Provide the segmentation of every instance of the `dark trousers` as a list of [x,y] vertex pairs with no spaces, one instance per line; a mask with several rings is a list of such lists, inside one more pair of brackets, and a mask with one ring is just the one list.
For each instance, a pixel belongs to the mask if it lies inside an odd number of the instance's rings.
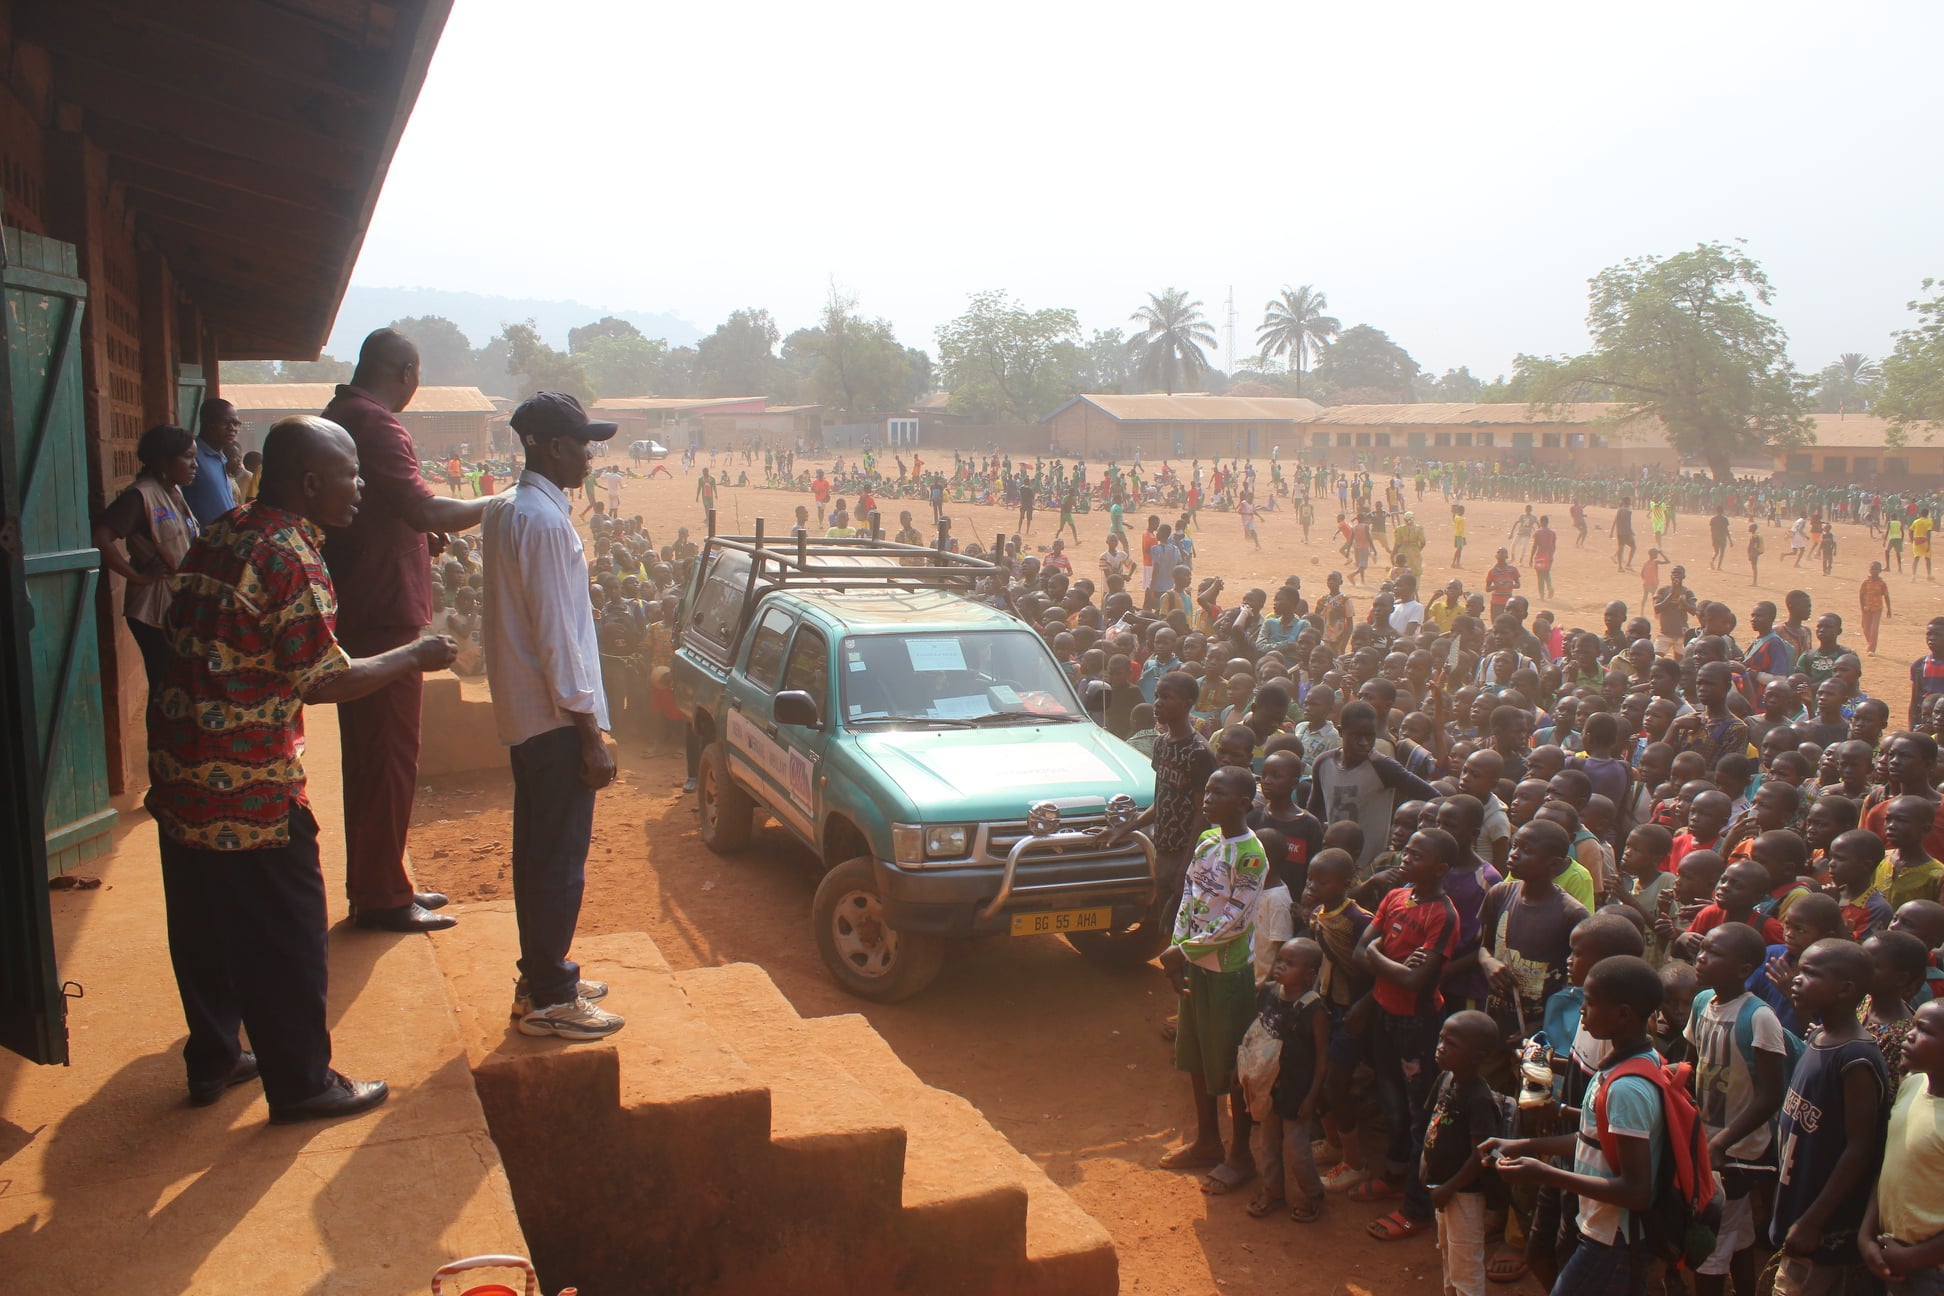
[[514,782],[512,877],[520,945],[519,971],[526,979],[535,1009],[570,1001],[578,994],[579,966],[569,958],[583,896],[594,809],[594,791],[581,781],[580,739],[576,727],[566,726],[537,735],[511,748],[510,756]]
[[[345,813],[346,893],[352,905],[361,910],[393,909],[412,903],[413,890],[403,862],[415,790],[420,743],[422,676],[415,670],[371,695],[338,706],[342,753],[342,780]],[[353,657],[371,656],[414,641],[421,632],[413,627],[379,627],[340,635],[340,642]]]
[[1378,1097],[1388,1137],[1387,1170],[1403,1177],[1403,1211],[1415,1219],[1428,1220],[1434,1216],[1429,1193],[1421,1178],[1420,1163],[1429,1121],[1428,1102],[1439,1073],[1433,1058],[1441,1023],[1435,1015],[1400,1017],[1380,1010],[1375,1014],[1372,1050]]
[[184,1055],[190,1085],[221,1080],[233,1068],[240,1054],[239,1028],[247,1028],[267,1099],[274,1106],[297,1103],[321,1093],[331,1081],[331,1043],[327,1023],[327,911],[317,843],[317,825],[307,808],[291,809],[288,844],[254,850],[222,851],[188,847],[161,836],[161,858],[171,959],[189,1032]]
[[167,668],[174,656],[173,650],[163,630],[131,618],[124,618],[128,628],[142,656],[149,693],[152,698],[159,687]]

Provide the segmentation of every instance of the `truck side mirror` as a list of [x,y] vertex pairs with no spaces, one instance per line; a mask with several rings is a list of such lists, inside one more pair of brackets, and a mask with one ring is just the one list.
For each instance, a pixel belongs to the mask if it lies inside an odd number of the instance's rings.
[[787,690],[776,695],[773,704],[773,718],[777,724],[807,727],[816,727],[819,722],[817,705],[808,692],[800,690]]

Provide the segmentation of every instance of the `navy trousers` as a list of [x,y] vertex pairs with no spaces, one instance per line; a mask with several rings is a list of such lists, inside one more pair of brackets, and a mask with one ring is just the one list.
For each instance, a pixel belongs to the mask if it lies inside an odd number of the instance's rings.
[[581,781],[580,737],[576,728],[570,725],[542,733],[511,748],[510,756],[514,782],[512,876],[520,945],[519,971],[525,978],[536,1010],[572,1000],[577,994],[580,967],[568,957],[576,930],[585,886],[585,864],[590,846],[595,792]]

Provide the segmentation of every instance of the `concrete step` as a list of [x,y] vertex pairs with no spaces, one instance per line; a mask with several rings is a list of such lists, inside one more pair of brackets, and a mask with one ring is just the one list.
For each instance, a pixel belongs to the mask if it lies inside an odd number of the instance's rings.
[[1024,1193],[1023,1254],[1015,1250],[982,1286],[963,1288],[1019,1296],[1105,1296],[1118,1290],[1118,1262],[1110,1234],[960,1096],[929,1086],[905,1065],[862,1016],[847,1014],[804,1021],[808,1035],[881,1103],[884,1114],[903,1123],[907,1133],[903,1196],[907,1211],[940,1220],[935,1244],[952,1251],[949,1217],[954,1199],[975,1191],[995,1197]]

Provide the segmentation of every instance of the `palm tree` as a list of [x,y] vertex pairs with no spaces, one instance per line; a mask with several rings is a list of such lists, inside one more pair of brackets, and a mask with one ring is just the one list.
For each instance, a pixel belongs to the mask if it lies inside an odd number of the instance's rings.
[[1326,294],[1306,284],[1292,290],[1286,287],[1280,295],[1266,304],[1264,322],[1257,332],[1264,357],[1293,357],[1297,395],[1301,392],[1302,376],[1312,355],[1319,355],[1341,331],[1340,320],[1324,313],[1328,307]]
[[1161,384],[1170,395],[1180,379],[1196,377],[1209,368],[1203,348],[1217,345],[1216,334],[1201,312],[1201,301],[1188,301],[1186,291],[1170,288],[1159,295],[1149,294],[1150,302],[1131,315],[1131,321],[1144,326],[1144,331],[1133,339],[1139,374],[1150,387]]
[[1867,410],[1877,396],[1881,378],[1880,366],[1862,353],[1841,353],[1837,361],[1825,367],[1819,376],[1821,403],[1828,412],[1844,412],[1852,409]]

